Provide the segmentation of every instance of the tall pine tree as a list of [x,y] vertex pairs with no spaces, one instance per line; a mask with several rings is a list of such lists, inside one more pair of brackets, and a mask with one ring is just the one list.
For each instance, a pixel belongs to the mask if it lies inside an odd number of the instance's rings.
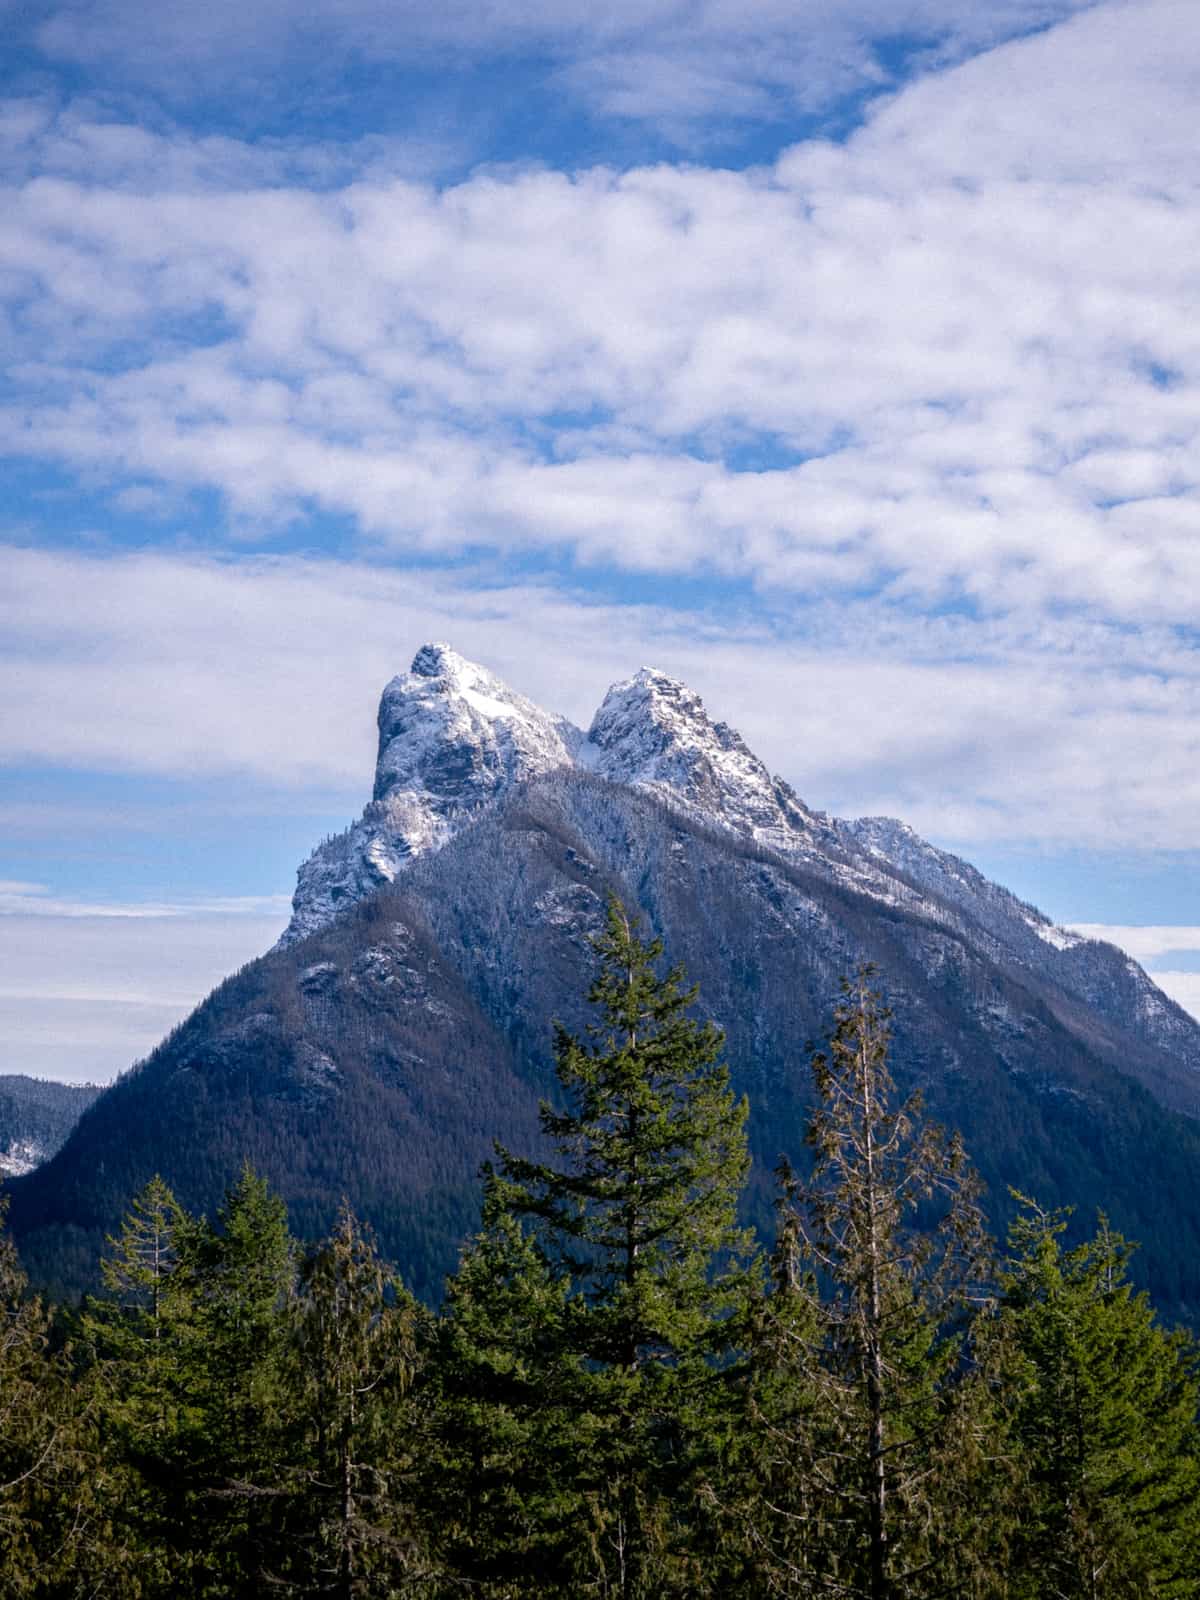
[[968,1510],[982,1484],[969,1482],[968,1469],[982,1465],[987,1393],[967,1364],[962,1321],[984,1278],[987,1249],[974,1180],[957,1139],[922,1121],[918,1096],[897,1106],[888,1064],[889,1018],[867,968],[845,983],[829,1047],[813,1058],[815,1102],[807,1134],[813,1164],[806,1180],[783,1171],[785,1197],[773,1295],[758,1346],[757,1379],[765,1450],[764,1511],[757,1530],[770,1588],[799,1598],[826,1594],[870,1600],[987,1592],[988,1576]]
[[578,1408],[593,1437],[592,1451],[575,1465],[589,1533],[575,1581],[579,1591],[633,1597],[659,1592],[701,1593],[701,1576],[684,1551],[690,1499],[706,1451],[721,1429],[722,1364],[742,1334],[747,1295],[747,1236],[736,1224],[736,1206],[749,1166],[744,1127],[748,1107],[731,1093],[719,1029],[690,1015],[697,990],[684,987],[680,967],[661,975],[662,941],[642,942],[635,924],[614,898],[595,946],[600,968],[588,994],[598,1016],[582,1038],[557,1029],[556,1066],[566,1109],[541,1108],[542,1126],[557,1158],[538,1162],[501,1151],[494,1189],[496,1204],[532,1225],[546,1257],[570,1277],[574,1293],[565,1332],[581,1360]]
[[118,1235],[110,1238],[101,1269],[105,1295],[87,1300],[80,1321],[82,1341],[92,1360],[88,1383],[103,1449],[99,1486],[106,1505],[113,1552],[124,1552],[131,1569],[123,1583],[131,1597],[196,1593],[202,1585],[208,1557],[196,1537],[191,1487],[199,1411],[194,1386],[195,1251],[203,1228],[182,1209],[161,1176],[154,1176],[134,1198]]
[[485,1181],[481,1231],[465,1246],[458,1270],[450,1280],[435,1353],[435,1379],[423,1455],[422,1496],[444,1565],[474,1592],[493,1600],[521,1600],[570,1592],[586,1506],[576,1481],[578,1461],[592,1457],[602,1425],[584,1406],[585,1366],[574,1347],[569,1276],[548,1262],[538,1243],[498,1200],[494,1175]]
[[287,1456],[292,1423],[287,1376],[290,1353],[287,1308],[295,1277],[294,1249],[282,1199],[247,1165],[225,1196],[214,1223],[197,1226],[186,1264],[194,1300],[187,1344],[189,1397],[194,1409],[189,1458],[189,1502],[195,1509],[195,1536],[212,1575],[206,1592],[214,1596],[233,1594],[246,1577],[269,1571],[283,1534],[281,1524],[285,1496],[281,1468]]
[[1096,1236],[1069,1250],[1061,1244],[1069,1213],[1045,1211],[1020,1195],[1023,1207],[1010,1232],[1010,1254],[1002,1274],[1001,1329],[1009,1360],[1004,1382],[1013,1434],[1032,1478],[1018,1534],[1016,1566],[1027,1582],[1019,1594],[1063,1596],[1063,1600],[1177,1600],[1200,1595],[1200,1363],[1193,1339],[1160,1327],[1145,1293],[1134,1292],[1126,1270],[1132,1247],[1101,1218]]
[[412,1501],[416,1473],[412,1391],[421,1360],[420,1310],[379,1257],[374,1242],[344,1202],[333,1231],[305,1258],[292,1314],[292,1337],[298,1360],[298,1408],[304,1424],[298,1452],[302,1466],[289,1524],[293,1552],[275,1591],[343,1599],[431,1594],[432,1569]]

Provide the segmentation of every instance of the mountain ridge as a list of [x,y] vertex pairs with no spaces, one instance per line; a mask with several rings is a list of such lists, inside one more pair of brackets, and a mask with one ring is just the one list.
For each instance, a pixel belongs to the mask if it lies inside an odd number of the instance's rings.
[[[163,1044],[93,1105],[53,1161],[13,1185],[13,1226],[35,1278],[72,1287],[87,1282],[102,1242],[141,1183],[160,1170],[190,1208],[210,1208],[247,1158],[282,1191],[300,1233],[322,1232],[344,1194],[370,1220],[411,1283],[432,1300],[477,1212],[477,1170],[496,1137],[514,1149],[537,1146],[537,1099],[555,1096],[549,1018],[583,1026],[591,949],[610,892],[637,909],[700,988],[702,1009],[725,1027],[735,1087],[749,1096],[756,1175],[748,1202],[756,1221],[770,1223],[770,1173],[781,1152],[801,1157],[809,1043],[825,1034],[840,977],[871,961],[895,1012],[895,1071],[902,1088],[921,1088],[934,1114],[961,1130],[990,1186],[993,1224],[1003,1227],[1010,1183],[1051,1204],[1103,1205],[1119,1228],[1144,1241],[1142,1268],[1162,1305],[1200,1316],[1200,1029],[1117,949],[1072,935],[970,867],[889,818],[840,822],[811,810],[682,684],[648,668],[609,691],[586,736],[442,646],[427,646],[383,694],[376,779],[385,778],[360,822],[301,866],[297,898],[318,915],[220,986]],[[387,858],[388,878],[363,863],[375,832],[409,825],[412,844]]]
[[[372,798],[358,824],[317,848],[299,870],[292,919],[280,942],[283,947],[314,931],[398,876],[416,857],[440,848],[482,807],[498,804],[522,781],[563,769],[586,770],[612,782],[653,792],[704,823],[731,831],[886,902],[944,919],[956,912],[1028,965],[1090,946],[1093,954],[1057,962],[1061,981],[1091,1005],[1131,1010],[1134,1026],[1148,1042],[1180,1055],[1183,1072],[1166,1072],[1156,1089],[1178,1109],[1200,1114],[1200,1026],[1124,953],[1062,927],[978,872],[970,863],[925,841],[903,822],[887,817],[837,819],[807,806],[785,780],[773,775],[732,727],[711,719],[699,695],[680,680],[650,666],[609,687],[586,733],[558,714],[547,712],[444,642],[429,642],[418,648],[409,673],[395,676],[382,692],[378,716],[379,744]],[[1102,978],[1094,970],[1097,952],[1104,950]]]
[[[658,668],[644,667],[608,689],[586,733],[558,714],[549,713],[440,641],[420,646],[408,673],[395,676],[382,692],[378,714],[379,742],[372,796],[360,821],[316,849],[299,870],[291,924],[282,939],[287,943],[340,913],[347,901],[373,892],[416,856],[440,847],[478,807],[500,800],[515,783],[564,767],[578,767],[617,783],[658,792],[691,814],[779,849],[821,861],[882,893],[888,892],[877,855],[859,848],[851,823],[842,823],[808,807],[785,780],[773,775],[733,728],[710,718],[698,693]],[[357,857],[362,864],[329,893],[322,868],[334,857],[339,867]]]

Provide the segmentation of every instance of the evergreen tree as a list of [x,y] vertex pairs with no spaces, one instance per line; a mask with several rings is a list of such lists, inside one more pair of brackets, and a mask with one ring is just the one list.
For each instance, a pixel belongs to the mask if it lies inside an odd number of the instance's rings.
[[218,1208],[215,1226],[200,1224],[191,1234],[185,1274],[193,1311],[186,1334],[188,1400],[192,1407],[186,1496],[194,1511],[194,1535],[209,1575],[203,1592],[214,1597],[239,1592],[239,1585],[259,1572],[269,1570],[280,1541],[286,1495],[283,1473],[294,1422],[289,1407],[288,1364],[291,1356],[287,1308],[295,1277],[294,1245],[288,1230],[285,1204],[247,1165]]
[[595,1452],[597,1419],[581,1405],[586,1375],[574,1348],[569,1276],[551,1267],[537,1243],[498,1201],[494,1176],[486,1177],[481,1230],[464,1250],[457,1273],[450,1280],[436,1348],[434,1402],[430,1411],[422,1493],[445,1565],[476,1592],[500,1600],[569,1592],[585,1507],[575,1483],[579,1462]]
[[862,1596],[866,1600],[987,1592],[988,1579],[969,1511],[981,1488],[969,1469],[980,1466],[987,1392],[966,1363],[962,1318],[981,1281],[987,1249],[974,1181],[958,1140],[921,1121],[919,1097],[896,1107],[888,1065],[889,1019],[866,969],[844,985],[829,1048],[813,1057],[816,1099],[807,1134],[813,1169],[805,1182],[783,1169],[785,1199],[775,1279],[756,1353],[756,1392],[763,1440],[765,1513],[757,1532],[770,1588],[781,1594]]
[[101,1487],[113,1551],[124,1552],[130,1566],[123,1586],[130,1597],[193,1593],[203,1559],[186,1535],[192,1521],[186,1507],[197,1418],[190,1365],[195,1307],[193,1262],[200,1226],[184,1212],[161,1177],[155,1176],[133,1200],[118,1237],[108,1239],[109,1253],[100,1262],[105,1295],[86,1302],[80,1321],[82,1341],[92,1356],[88,1384],[102,1446]]
[[595,942],[600,970],[588,994],[600,1017],[581,1039],[557,1028],[556,1065],[567,1108],[542,1107],[542,1125],[558,1159],[538,1162],[502,1151],[494,1188],[496,1204],[531,1223],[548,1260],[570,1276],[575,1294],[565,1328],[583,1362],[578,1410],[594,1440],[589,1458],[576,1461],[576,1485],[587,1507],[587,1552],[574,1581],[579,1591],[637,1597],[673,1584],[694,1595],[700,1578],[685,1554],[678,1521],[718,1420],[724,1388],[720,1368],[743,1329],[749,1278],[742,1261],[749,1239],[736,1223],[736,1205],[749,1165],[744,1129],[747,1107],[731,1094],[719,1030],[688,1015],[697,991],[684,988],[679,967],[660,976],[661,940],[645,943],[616,899],[609,903],[605,931]]
[[[81,1397],[72,1390],[68,1363],[51,1352],[51,1320],[38,1299],[28,1297],[26,1280],[11,1239],[0,1231],[0,1592],[14,1600],[67,1592],[87,1561],[84,1546],[95,1541],[95,1514],[86,1480],[88,1468]],[[0,1200],[0,1229],[7,1204]]]
[[326,1594],[345,1600],[431,1593],[432,1570],[412,1503],[413,1447],[412,1389],[419,1364],[418,1307],[380,1260],[373,1242],[344,1203],[333,1233],[305,1260],[293,1313],[293,1339],[299,1357],[300,1405],[305,1425],[301,1459],[305,1463],[293,1512],[296,1550],[285,1586],[306,1596]]
[[283,1403],[287,1297],[293,1272],[284,1208],[248,1168],[226,1196],[215,1227],[187,1215],[158,1176],[138,1194],[102,1268],[106,1297],[89,1302],[81,1324],[97,1360],[94,1375],[98,1426],[105,1441],[109,1511],[116,1543],[137,1554],[126,1588],[130,1596],[239,1596],[277,1543],[283,1491],[279,1479],[290,1421]]
[[1002,1328],[1010,1346],[1006,1388],[1015,1439],[1031,1471],[1031,1491],[1021,1522],[1017,1563],[1032,1595],[1051,1594],[1073,1600],[1195,1596],[1200,1593],[1200,1445],[1197,1349],[1189,1337],[1160,1328],[1145,1293],[1135,1293],[1126,1272],[1132,1247],[1101,1218],[1095,1237],[1068,1251],[1061,1244],[1069,1213],[1044,1211],[1020,1195],[1023,1209],[1013,1226],[1003,1276]]
[[727,1539],[736,1551],[735,1575],[726,1587],[729,1595],[757,1597],[773,1593],[818,1594],[814,1576],[821,1563],[813,1555],[823,1542],[817,1474],[825,1455],[836,1454],[829,1441],[837,1421],[811,1371],[820,1345],[820,1309],[812,1277],[800,1264],[794,1216],[781,1202],[777,1236],[766,1284],[760,1287],[749,1322],[747,1379],[742,1392],[743,1413],[719,1506]]
[[170,1189],[158,1174],[134,1197],[118,1238],[108,1238],[109,1252],[101,1261],[101,1275],[107,1298],[89,1305],[83,1327],[100,1342],[101,1353],[130,1385],[115,1387],[112,1421],[120,1422],[131,1456],[176,1432],[180,1399],[180,1341],[193,1309],[193,1282],[179,1267],[195,1248],[197,1225],[179,1205]]

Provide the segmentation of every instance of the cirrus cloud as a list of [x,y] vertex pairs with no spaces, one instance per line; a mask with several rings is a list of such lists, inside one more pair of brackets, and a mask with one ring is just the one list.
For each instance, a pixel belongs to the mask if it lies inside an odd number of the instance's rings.
[[889,87],[898,58],[911,70],[939,66],[1063,19],[1096,0],[817,0],[807,0],[801,27],[788,0],[614,0],[601,10],[580,0],[470,0],[434,9],[406,0],[310,0],[301,15],[287,0],[259,0],[252,8],[221,0],[186,0],[149,10],[137,0],[43,0],[22,16],[24,35],[49,62],[75,63],[127,87],[149,88],[173,105],[219,95],[246,115],[264,112],[250,102],[265,73],[285,99],[291,74],[301,76],[307,99],[337,98],[345,74],[367,60],[376,74],[390,70],[461,72],[485,61],[509,68],[529,59],[538,64],[526,80],[600,117],[650,123],[683,144],[712,138],[715,127],[776,120]]

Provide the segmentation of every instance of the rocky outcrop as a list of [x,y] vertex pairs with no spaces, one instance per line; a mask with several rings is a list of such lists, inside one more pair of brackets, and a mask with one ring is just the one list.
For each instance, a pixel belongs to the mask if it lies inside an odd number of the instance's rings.
[[379,742],[373,795],[360,820],[344,833],[320,845],[299,870],[291,922],[280,943],[287,945],[318,929],[393,879],[412,859],[440,846],[475,812],[529,778],[570,763],[583,735],[562,718],[547,714],[480,666],[465,660],[445,644],[430,643],[418,650],[409,672],[393,679],[383,691],[378,714]]

